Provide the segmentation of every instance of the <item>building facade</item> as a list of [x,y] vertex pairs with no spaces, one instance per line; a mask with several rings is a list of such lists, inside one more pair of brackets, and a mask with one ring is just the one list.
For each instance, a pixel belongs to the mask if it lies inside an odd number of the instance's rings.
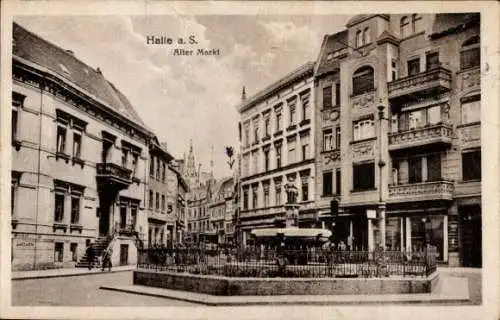
[[328,207],[339,207],[330,214],[337,241],[344,241],[354,248],[372,250],[378,243],[391,250],[420,251],[428,244],[438,247],[438,261],[452,265],[481,266],[481,159],[480,112],[480,41],[479,16],[475,14],[438,14],[434,15],[402,14],[398,15],[359,15],[351,19],[343,31],[325,37],[315,70],[316,88],[317,139],[321,138],[321,149],[316,151],[316,184],[318,216],[328,215]]
[[13,32],[12,150],[12,203],[12,270],[40,269],[73,266],[83,258],[87,243],[99,242],[105,248],[113,238],[113,265],[135,264],[137,252],[136,248],[147,225],[147,214],[144,207],[147,182],[148,143],[153,135],[145,126],[125,96],[105,78],[99,68],[94,69],[82,62],[70,51],[59,48],[14,23]]
[[317,223],[314,211],[315,190],[314,185],[315,165],[314,161],[315,151],[314,126],[315,122],[314,103],[314,83],[313,79],[314,63],[307,63],[247,100],[243,91],[242,101],[237,107],[241,117],[239,128],[240,132],[241,176],[239,180],[240,206],[238,221],[238,227],[241,233],[238,237],[243,245],[250,244],[250,233],[252,229],[284,224],[285,208],[284,210],[285,196],[284,186],[287,182],[295,184],[299,191],[300,206],[300,225],[309,226]]

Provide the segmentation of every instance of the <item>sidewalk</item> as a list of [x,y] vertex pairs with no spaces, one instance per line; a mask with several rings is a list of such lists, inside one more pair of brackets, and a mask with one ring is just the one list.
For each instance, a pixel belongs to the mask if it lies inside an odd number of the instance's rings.
[[[11,280],[37,279],[41,278],[64,277],[86,275],[98,274],[109,273],[106,268],[104,272],[99,269],[93,268],[91,271],[87,268],[75,268],[68,268],[52,269],[44,270],[22,271],[13,271],[11,274]],[[113,267],[111,272],[121,272],[128,271],[136,269],[136,265],[129,265],[123,266]]]

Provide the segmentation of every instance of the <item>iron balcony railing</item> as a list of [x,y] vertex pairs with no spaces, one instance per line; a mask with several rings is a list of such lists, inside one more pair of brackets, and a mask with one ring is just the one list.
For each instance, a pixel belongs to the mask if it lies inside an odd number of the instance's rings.
[[216,275],[231,277],[256,277],[260,278],[275,277],[321,278],[328,277],[377,277],[400,276],[428,276],[436,270],[436,247],[428,246],[421,251],[408,252],[404,251],[341,251],[318,248],[311,248],[304,250],[293,250],[271,249],[261,250],[257,248],[239,249],[219,249],[209,250],[201,248],[152,248],[138,251],[138,268],[161,271],[178,272],[186,272],[194,274]]
[[437,67],[429,70],[392,81],[388,83],[389,99],[412,94],[434,88],[440,88],[444,90],[449,90],[451,87],[452,76],[450,71],[442,67]]
[[114,163],[98,163],[96,166],[97,176],[103,178],[110,178],[118,180],[121,182],[129,184],[132,182],[131,178],[132,170],[126,168]]

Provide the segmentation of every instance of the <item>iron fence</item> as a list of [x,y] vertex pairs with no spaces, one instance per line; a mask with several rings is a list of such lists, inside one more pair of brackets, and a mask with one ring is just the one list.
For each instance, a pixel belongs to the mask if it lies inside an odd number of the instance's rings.
[[394,251],[340,251],[317,248],[302,250],[267,249],[263,250],[257,248],[239,249],[218,249],[210,250],[194,248],[194,249],[159,248],[139,249],[138,254],[138,267],[160,271],[185,272],[196,274],[216,275],[232,277],[288,277],[311,278],[336,277],[377,277],[400,276],[428,276],[436,270],[436,247],[429,247],[422,251],[416,252]]

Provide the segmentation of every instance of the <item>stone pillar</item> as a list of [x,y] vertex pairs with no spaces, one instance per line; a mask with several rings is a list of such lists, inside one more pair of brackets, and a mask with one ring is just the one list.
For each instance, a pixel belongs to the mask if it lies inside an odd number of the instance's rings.
[[446,215],[444,215],[443,226],[443,258],[444,262],[447,262],[448,260],[448,216]]
[[368,251],[373,251],[374,249],[374,236],[373,225],[373,221],[372,219],[368,219],[368,240]]
[[422,157],[422,181],[425,182],[428,180],[427,163],[427,157]]
[[243,247],[246,247],[247,243],[246,245],[247,238],[247,234],[246,230],[242,230],[242,243]]
[[321,221],[321,228],[324,229],[325,229],[325,221]]
[[385,251],[386,245],[386,208],[385,204],[380,204],[379,207],[379,224],[380,244]]
[[405,229],[404,228],[404,218],[399,218],[400,222],[400,248],[401,252],[403,252],[405,248],[404,233]]
[[405,218],[406,222],[406,250],[407,252],[411,252],[412,251],[411,236],[411,222],[410,217],[407,217]]

